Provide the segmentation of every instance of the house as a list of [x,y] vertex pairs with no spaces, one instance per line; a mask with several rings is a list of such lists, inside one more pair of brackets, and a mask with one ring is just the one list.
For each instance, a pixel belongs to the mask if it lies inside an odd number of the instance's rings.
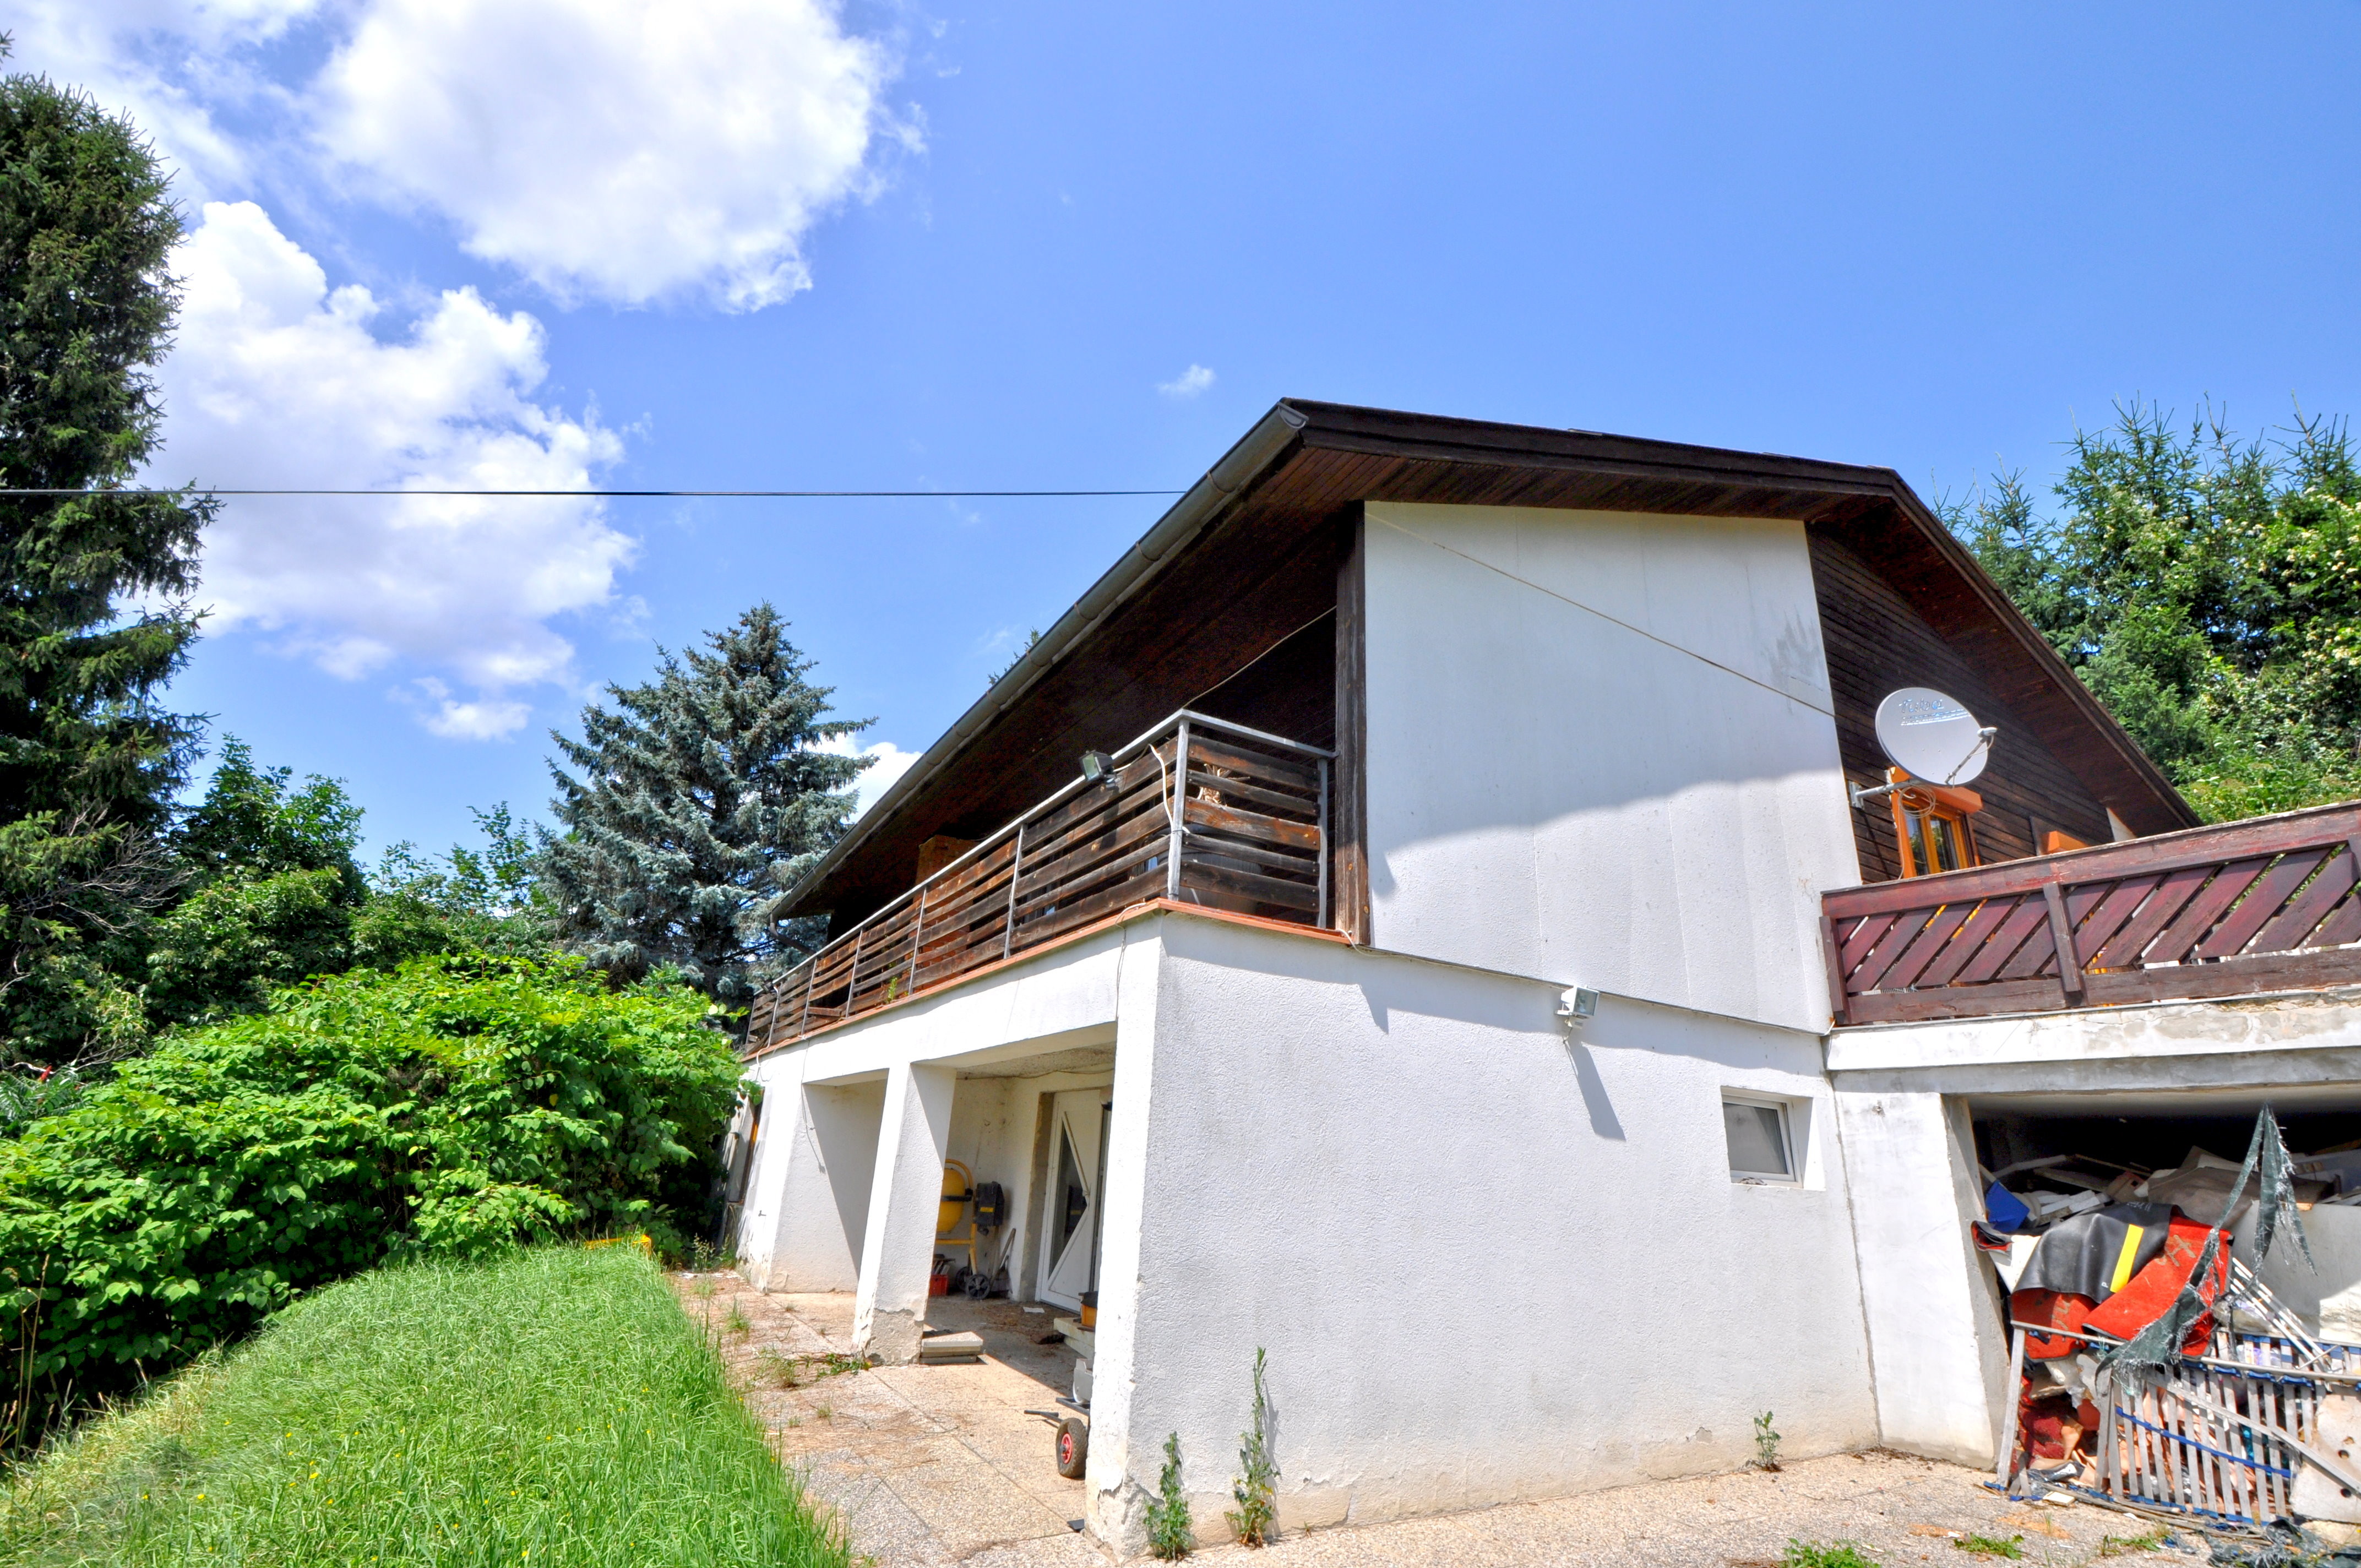
[[[1970,1239],[1988,1171],[2054,1146],[2203,1141],[2268,1098],[2331,1117],[2361,1108],[2361,1011],[2334,988],[2360,981],[2349,808],[2207,828],[1893,471],[1288,400],[1274,407],[792,890],[790,913],[830,916],[829,945],[757,1002],[747,1043],[763,1119],[735,1234],[743,1266],[765,1288],[856,1292],[858,1335],[874,1356],[910,1359],[924,1324],[947,1159],[1005,1200],[975,1265],[1024,1300],[1094,1305],[1089,1528],[1136,1550],[1167,1433],[1179,1433],[1202,1523],[1224,1501],[1256,1350],[1268,1351],[1283,1525],[1374,1519],[1740,1466],[1766,1409],[1795,1456],[1879,1445],[1989,1464],[2009,1410],[2004,1299]],[[1914,685],[1946,691],[1998,732],[1973,789],[1851,793],[1892,782],[1871,718],[1884,694]]]

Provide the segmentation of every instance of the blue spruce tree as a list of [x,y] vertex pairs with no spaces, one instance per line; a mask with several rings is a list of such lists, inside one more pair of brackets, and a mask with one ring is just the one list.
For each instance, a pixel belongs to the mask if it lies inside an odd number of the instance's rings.
[[662,654],[657,677],[642,686],[607,688],[614,707],[586,707],[580,740],[552,732],[565,762],[551,764],[558,793],[552,808],[563,831],[545,842],[544,872],[567,944],[622,982],[670,965],[727,1008],[743,1007],[769,973],[799,958],[818,939],[809,922],[777,922],[778,903],[796,878],[844,833],[854,809],[851,787],[866,760],[822,751],[822,744],[862,730],[870,721],[829,718],[829,691],[805,679],[813,665],[786,639],[786,624],[767,602],[750,609],[700,650]]

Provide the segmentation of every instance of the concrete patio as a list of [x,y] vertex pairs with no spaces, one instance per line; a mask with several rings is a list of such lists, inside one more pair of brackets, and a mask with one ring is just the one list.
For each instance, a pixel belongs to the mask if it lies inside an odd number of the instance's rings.
[[[803,1475],[811,1497],[838,1514],[855,1554],[883,1568],[1105,1568],[1111,1557],[1070,1523],[1082,1518],[1082,1483],[1057,1475],[1049,1427],[1022,1411],[1048,1406],[1071,1386],[1072,1351],[1036,1343],[1050,1319],[1011,1303],[937,1299],[928,1308],[931,1326],[980,1332],[987,1354],[980,1364],[869,1368],[779,1387],[774,1357],[851,1354],[851,1295],[763,1295],[731,1273],[673,1277],[690,1316],[707,1323],[779,1454]],[[1993,1497],[1980,1472],[1881,1451],[1798,1462],[1773,1475],[1752,1471],[1633,1486],[1408,1520],[1289,1532],[1254,1558],[1262,1568],[1774,1568],[1788,1540],[1857,1541],[1885,1568],[1970,1562],[1952,1544],[1967,1532],[2020,1540],[2026,1562],[2071,1568],[2087,1563],[2202,1563],[2204,1544],[2186,1531],[2152,1552],[2125,1551],[2122,1542],[2151,1532],[2153,1522],[2088,1506],[2031,1508]],[[1197,1557],[1241,1559],[1242,1548],[1211,1542]],[[748,1326],[730,1330],[733,1307]]]

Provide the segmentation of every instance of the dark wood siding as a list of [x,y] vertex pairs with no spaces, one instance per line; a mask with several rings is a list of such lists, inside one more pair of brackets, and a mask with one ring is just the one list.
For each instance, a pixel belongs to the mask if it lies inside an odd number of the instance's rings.
[[[1985,809],[1972,819],[1978,849],[1985,864],[2038,853],[2036,828],[2060,830],[2095,845],[2112,837],[2104,806],[1999,699],[1964,657],[1853,552],[1816,527],[1809,534],[1816,587],[1831,682],[1841,760],[1849,781],[1868,785],[1883,782],[1886,762],[1874,736],[1875,707],[1888,692],[1904,685],[1927,685],[1948,692],[2000,731],[1990,762],[1972,787],[1982,796]],[[1900,873],[1891,817],[1880,802],[1852,814],[1863,883],[1891,881]]]

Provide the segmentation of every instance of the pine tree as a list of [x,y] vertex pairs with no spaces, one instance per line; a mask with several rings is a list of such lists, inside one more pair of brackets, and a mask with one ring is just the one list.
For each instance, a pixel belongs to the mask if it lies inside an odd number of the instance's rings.
[[[90,1050],[132,1049],[143,1033],[137,995],[117,974],[137,971],[136,934],[144,912],[170,894],[179,874],[159,837],[193,750],[195,722],[159,707],[161,686],[182,663],[198,622],[186,605],[208,503],[183,495],[0,496],[0,1022],[16,1056],[55,1059]],[[150,370],[168,345],[177,295],[166,264],[182,225],[157,157],[127,120],[106,114],[84,94],[20,73],[0,78],[0,488],[81,492],[124,486],[158,450],[160,413]]]
[[565,832],[545,841],[544,870],[567,943],[621,981],[669,964],[726,1007],[743,1006],[768,971],[808,949],[816,933],[774,919],[783,893],[847,828],[853,805],[849,788],[865,762],[818,750],[822,743],[857,733],[870,722],[827,718],[829,691],[804,679],[813,666],[786,639],[786,625],[765,602],[680,658],[661,651],[657,678],[643,686],[607,688],[615,708],[585,707],[582,740],[552,735],[578,778],[554,761],[554,813]]

